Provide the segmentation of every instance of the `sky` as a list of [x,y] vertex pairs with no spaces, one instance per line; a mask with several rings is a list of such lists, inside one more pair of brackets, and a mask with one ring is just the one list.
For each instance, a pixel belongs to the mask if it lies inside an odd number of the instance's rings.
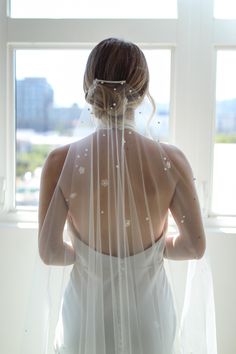
[[214,15],[216,18],[235,19],[236,17],[236,1],[234,0],[214,0]]
[[235,66],[236,60],[236,50],[219,50],[217,54],[217,58],[216,79],[216,100],[225,100],[229,99],[236,98],[236,64]]

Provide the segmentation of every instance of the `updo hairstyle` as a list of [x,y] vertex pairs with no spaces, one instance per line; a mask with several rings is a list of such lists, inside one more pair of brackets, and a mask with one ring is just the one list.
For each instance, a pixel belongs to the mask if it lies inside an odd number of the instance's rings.
[[[92,105],[94,115],[98,118],[108,120],[114,120],[124,117],[128,119],[133,118],[134,109],[141,103],[148,91],[149,77],[149,73],[147,63],[144,55],[138,46],[130,42],[126,42],[115,38],[108,38],[97,44],[90,54],[86,66],[83,86],[85,94],[85,98],[88,103]],[[119,82],[114,84],[113,80]]]

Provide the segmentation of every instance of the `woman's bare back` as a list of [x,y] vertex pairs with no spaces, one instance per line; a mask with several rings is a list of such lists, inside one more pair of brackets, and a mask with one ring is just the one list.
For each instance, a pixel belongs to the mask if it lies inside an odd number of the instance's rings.
[[[168,210],[171,211],[179,231],[179,238],[167,239],[165,256],[174,259],[189,259],[201,257],[205,250],[205,237],[200,208],[191,168],[184,154],[173,145],[157,143],[133,131],[125,130],[124,135],[125,142],[124,177],[124,186],[123,197],[127,196],[129,203],[125,203],[125,213],[122,217],[123,223],[125,218],[125,239],[128,243],[129,255],[135,254],[147,248],[154,242],[160,238],[167,227]],[[109,150],[107,142],[112,131],[108,134],[101,129],[93,134],[75,143],[54,150],[49,156],[45,164],[41,180],[41,188],[39,208],[39,232],[43,224],[55,187],[60,177],[60,187],[67,205],[61,213],[57,227],[58,238],[61,238],[66,217],[72,223],[81,240],[90,245],[89,236],[91,229],[91,215],[93,219],[93,225],[99,226],[101,243],[99,249],[102,253],[118,255],[116,240],[119,230],[119,218],[117,212],[117,200],[118,196],[116,184],[119,179],[120,167],[116,160],[122,161],[117,153],[116,145],[112,147],[113,153]],[[69,151],[73,150],[76,146],[73,158],[66,159]],[[97,226],[93,236],[96,240]],[[122,135],[119,131],[120,137],[117,141],[121,141]],[[139,241],[134,243],[134,238]]]
[[[75,162],[65,169],[60,183],[65,199],[69,201],[69,217],[80,237],[85,243],[90,244],[88,239],[90,223],[91,208],[93,204],[94,225],[99,218],[102,243],[101,249],[103,253],[109,253],[109,238],[112,234],[112,254],[117,255],[117,246],[116,241],[118,225],[117,205],[118,199],[116,182],[120,179],[119,174],[122,160],[120,151],[122,132],[118,130],[118,135],[115,140],[113,136],[108,137],[109,133],[114,135],[115,131],[109,131],[100,130],[96,133],[89,136],[77,143]],[[125,171],[123,180],[124,188],[123,196],[127,196],[125,208],[126,231],[129,253],[134,254],[148,247],[156,240],[160,239],[167,222],[168,210],[175,190],[176,180],[173,173],[169,174],[166,163],[169,158],[166,152],[170,150],[166,144],[158,145],[154,142],[131,130],[127,129],[124,133],[125,145],[124,143],[125,158],[123,170]],[[134,244],[132,237],[133,232],[140,233],[142,240],[142,244]],[[59,160],[64,161],[66,148],[57,150]],[[116,142],[113,146],[109,145],[110,149],[107,148],[109,139]],[[73,183],[73,190],[71,190],[71,176],[75,176]],[[93,190],[93,200],[91,204],[91,190]]]

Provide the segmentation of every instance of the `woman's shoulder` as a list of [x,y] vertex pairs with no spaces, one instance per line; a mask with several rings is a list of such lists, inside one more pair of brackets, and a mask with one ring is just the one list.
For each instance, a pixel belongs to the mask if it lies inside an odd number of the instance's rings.
[[187,162],[187,160],[186,156],[182,150],[175,145],[167,143],[162,142],[158,142],[158,143],[154,140],[148,138],[139,134],[137,135],[142,138],[141,139],[143,142],[144,146],[148,147],[151,150],[149,151],[154,153],[156,152],[167,155],[166,157],[167,157],[171,160],[176,162],[177,163],[182,164]]
[[[64,165],[67,164],[68,167],[71,161],[72,163],[73,161],[73,156],[78,152],[80,148],[87,144],[90,140],[91,139],[91,135],[79,140],[78,140],[69,144],[53,149],[49,154],[46,159],[43,168],[42,175],[54,180],[58,180],[59,177],[62,171]],[[66,157],[69,156],[69,158]]]
[[69,150],[71,146],[71,144],[67,144],[67,145],[56,148],[50,152],[46,160],[46,164],[49,165],[53,165],[56,167],[63,166],[64,163]]
[[160,143],[160,146],[163,150],[169,159],[172,163],[172,165],[174,164],[175,169],[183,176],[192,176],[192,169],[188,159],[185,154],[181,149],[174,145],[165,143]]
[[182,150],[175,145],[167,143],[162,143],[160,142],[159,144],[161,149],[170,157],[174,159],[179,159],[186,158],[185,155]]
[[177,157],[181,155],[184,155],[182,150],[175,145],[167,143],[163,143],[161,142],[159,143],[161,150],[162,148],[165,152],[174,157]]
[[66,159],[66,157],[70,148],[71,144],[70,144],[56,148],[50,152],[44,164],[42,172],[42,176],[43,178],[52,180],[57,181],[61,173],[64,164]]

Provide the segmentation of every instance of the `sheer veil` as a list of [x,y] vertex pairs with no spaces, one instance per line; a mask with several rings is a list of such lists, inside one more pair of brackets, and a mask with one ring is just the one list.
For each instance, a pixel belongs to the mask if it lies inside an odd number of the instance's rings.
[[[216,354],[216,346],[213,287],[209,264],[204,254],[204,231],[195,183],[189,163],[183,153],[175,146],[159,141],[159,122],[150,116],[156,111],[148,92],[148,81],[134,84],[127,75],[110,80],[105,71],[105,76],[85,77],[84,86],[87,105],[81,117],[79,129],[88,129],[88,133],[84,138],[51,153],[45,163],[41,188],[39,238],[39,254],[36,258],[22,339],[21,354],[65,353],[70,354],[186,354]],[[87,65],[93,66],[90,58]],[[139,65],[138,71],[145,70]],[[133,70],[133,78],[137,73]]]

